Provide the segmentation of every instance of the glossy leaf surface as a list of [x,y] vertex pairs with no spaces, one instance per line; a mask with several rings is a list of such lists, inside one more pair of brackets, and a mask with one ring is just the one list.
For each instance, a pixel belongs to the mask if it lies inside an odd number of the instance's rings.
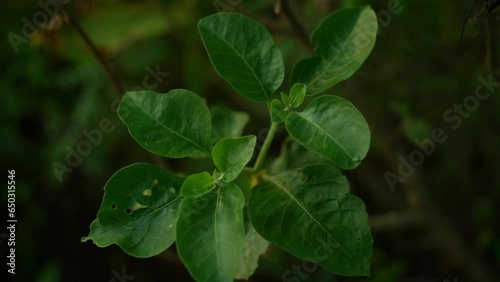
[[358,166],[369,150],[370,142],[370,133],[368,125],[362,114],[348,101],[340,97],[334,96],[322,96],[314,100],[301,112],[293,112],[288,115],[285,125],[291,137],[306,148],[323,156],[340,168],[345,169],[352,169]]
[[332,273],[348,276],[369,275],[370,259],[372,251],[372,237],[368,223],[368,216],[363,202],[357,197],[350,194],[347,180],[338,169],[328,165],[314,165],[299,169],[286,172],[273,177],[266,177],[263,182],[252,189],[252,194],[248,206],[250,220],[259,234],[272,243],[298,257],[317,263]]

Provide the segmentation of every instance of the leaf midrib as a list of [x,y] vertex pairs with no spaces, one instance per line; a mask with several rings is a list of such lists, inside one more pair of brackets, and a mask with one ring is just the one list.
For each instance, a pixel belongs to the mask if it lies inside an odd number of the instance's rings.
[[341,143],[334,137],[324,130],[322,127],[311,120],[308,119],[300,113],[293,113],[295,114],[321,131],[322,132],[328,137],[332,139],[334,143],[338,145],[342,150],[350,159],[351,160],[353,160],[353,157]]
[[[355,261],[348,251],[343,248],[342,244],[339,243],[334,236],[329,233],[323,226],[299,201],[295,198],[293,194],[292,194],[282,185],[278,182],[272,177],[264,175],[263,178],[272,183],[278,187],[286,193],[303,211],[319,226],[320,226],[323,231],[336,242],[341,250],[345,253],[347,257],[349,257],[351,261],[355,262]],[[358,266],[360,266],[359,263]]]
[[211,29],[210,30],[207,26],[206,30],[216,38],[220,40],[228,46],[234,53],[238,55],[243,62],[250,70],[258,84],[261,88],[263,92],[266,97],[266,100],[269,100],[270,95],[269,94],[265,89],[261,81],[253,69],[248,63],[243,55],[239,53],[237,49],[236,49],[227,41],[222,37],[217,34],[216,32]]
[[155,122],[161,126],[174,134],[179,137],[187,141],[203,152],[208,154],[210,156],[210,152],[206,149],[200,146],[199,144],[177,132],[171,128],[165,125],[158,120],[153,117],[145,108],[141,107],[141,104],[137,103],[135,99],[131,99],[136,106],[138,106],[138,108]]

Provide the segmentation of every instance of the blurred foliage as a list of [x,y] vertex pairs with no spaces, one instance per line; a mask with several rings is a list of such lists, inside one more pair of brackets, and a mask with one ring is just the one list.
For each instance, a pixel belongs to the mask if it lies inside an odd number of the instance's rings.
[[[133,162],[158,163],[130,137],[114,111],[115,94],[103,70],[76,30],[58,15],[39,27],[29,40],[23,36],[23,25],[44,10],[34,2],[7,0],[0,3],[2,43],[0,47],[0,110],[2,114],[0,147],[3,169],[16,169],[17,197],[17,273],[14,281],[109,281],[123,269],[139,281],[191,281],[173,248],[155,258],[142,260],[129,257],[116,247],[100,249],[93,245],[80,243],[80,237],[88,233],[88,227],[100,205],[104,185],[113,172]],[[430,138],[432,129],[443,128],[449,138],[406,180],[417,182],[428,196],[429,202],[422,205],[433,205],[457,231],[453,235],[463,239],[467,251],[465,261],[474,255],[493,276],[492,281],[500,279],[500,239],[499,220],[500,180],[497,163],[500,158],[500,100],[497,90],[454,131],[442,117],[445,112],[475,92],[479,76],[487,77],[489,73],[485,67],[485,27],[467,25],[461,54],[456,55],[462,21],[469,4],[463,1],[401,0],[401,13],[386,13],[373,54],[354,77],[328,92],[349,98],[365,116],[373,132],[372,148],[365,162],[354,172],[348,174],[354,192],[365,201],[370,215],[375,216],[388,212],[401,212],[408,208],[407,196],[410,192],[401,185],[392,193],[383,176],[385,171],[395,169],[390,163],[418,148],[413,141]],[[111,0],[101,1],[79,0],[70,5],[82,26],[129,90],[143,86],[148,71],[157,69],[170,74],[156,84],[154,91],[162,92],[181,87],[194,91],[204,97],[211,106],[220,105],[250,113],[250,122],[243,132],[263,136],[269,120],[265,106],[240,97],[216,75],[203,48],[196,26],[199,18],[217,12],[211,1],[189,1],[155,0],[139,1]],[[457,267],[453,259],[432,242],[434,233],[416,227],[403,230],[390,230],[374,234],[374,251],[371,278],[338,278],[320,269],[308,274],[309,281],[451,281],[473,281],[467,274],[470,266]],[[272,0],[243,1],[233,9],[257,19],[270,29],[283,54],[288,75],[295,61],[312,53],[299,41],[293,28],[285,18],[274,13]],[[326,14],[342,6],[369,4],[377,11],[389,11],[390,0],[344,0],[340,1],[300,0],[289,2],[308,34]],[[63,164],[69,151],[88,139],[81,131],[97,129],[102,119],[109,119],[115,127],[74,169],[63,174],[60,182],[53,168],[54,161]],[[281,281],[284,272],[304,263],[272,246],[263,256],[256,274],[250,281]],[[294,142],[274,142],[271,154],[278,157],[270,168],[294,167],[318,157],[304,154]],[[211,164],[207,160],[162,159],[163,164],[173,172],[196,173]],[[13,45],[9,39],[13,32],[25,40]],[[2,193],[2,203],[6,203],[6,194]],[[499,56],[492,61],[499,66]]]

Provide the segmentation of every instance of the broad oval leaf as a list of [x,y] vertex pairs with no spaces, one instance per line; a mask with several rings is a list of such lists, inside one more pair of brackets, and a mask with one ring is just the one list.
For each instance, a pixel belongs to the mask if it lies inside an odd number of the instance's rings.
[[91,239],[98,247],[105,247],[115,243],[128,254],[140,258],[150,257],[159,254],[170,246],[175,240],[176,223],[182,198],[178,194],[179,190],[184,179],[173,175],[154,165],[143,163],[136,163],[121,169],[112,176],[105,186],[104,198],[96,219],[91,223],[89,236],[81,238],[83,243]]
[[177,223],[177,240],[176,244],[179,255],[192,276],[196,281],[232,281],[238,267],[245,237],[244,232],[243,209],[245,201],[241,190],[233,183],[220,188],[217,193],[207,193],[200,197],[185,198],[181,206],[180,212]]
[[223,175],[221,179],[225,182],[230,182],[237,178],[245,166],[251,159],[253,155],[256,142],[256,137],[252,135],[253,136],[246,136],[238,138],[226,138],[219,141],[214,147],[212,151],[213,160],[215,165]]
[[250,99],[257,101],[270,101],[273,94],[282,83],[284,76],[284,65],[281,53],[277,47],[272,37],[263,25],[252,19],[237,13],[227,12],[221,12],[201,19],[198,24],[198,29],[205,47],[212,63],[219,75],[231,85],[237,92]]
[[298,62],[293,68],[290,80],[292,84],[297,82],[301,82],[307,84],[307,95],[315,95],[351,77],[361,66],[368,57],[372,50],[375,44],[378,24],[375,12],[369,7],[351,8],[342,9],[332,14],[322,21],[319,26],[313,33],[311,37],[311,42],[317,46],[315,50],[317,57],[309,58]]
[[161,94],[151,91],[135,91],[126,93],[119,106],[118,113],[122,121],[126,124],[131,135],[139,144],[147,150],[161,156],[173,158],[180,158],[194,156],[199,156],[201,152],[210,155],[211,129],[210,113],[204,101],[197,95],[190,91],[182,89],[175,89],[165,94]]
[[210,109],[212,122],[212,145],[214,145],[220,140],[224,138],[231,137],[235,138],[241,136],[244,129],[249,120],[249,115],[244,112],[235,111],[225,107],[220,106],[216,106]]
[[215,185],[212,176],[207,172],[203,172],[199,173],[188,176],[182,185],[181,190],[181,195],[185,197],[198,197],[204,194],[209,192],[215,188]]
[[349,193],[349,185],[347,180],[338,169],[328,165],[315,165],[286,172],[273,177],[265,177],[261,183],[252,189],[252,194],[248,206],[249,217],[255,229],[266,239],[281,248],[300,258],[317,263],[329,271],[338,275],[351,276],[369,275],[370,259],[372,252],[372,237],[364,204],[361,199]]
[[370,142],[370,133],[368,125],[362,114],[348,101],[340,97],[334,96],[322,96],[314,100],[301,112],[291,112],[287,118],[285,123],[287,130],[292,138],[300,144],[312,151],[317,153],[323,156],[340,168],[345,169],[352,169],[358,166],[369,150]]

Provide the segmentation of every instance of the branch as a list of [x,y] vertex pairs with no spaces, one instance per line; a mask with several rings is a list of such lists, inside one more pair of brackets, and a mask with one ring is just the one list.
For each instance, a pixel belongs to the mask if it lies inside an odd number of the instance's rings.
[[122,84],[117,76],[95,46],[87,34],[83,29],[76,18],[74,16],[66,7],[65,5],[61,5],[62,10],[68,17],[71,23],[83,39],[88,47],[89,47],[106,73],[111,83],[115,89],[119,98],[121,99],[125,93],[125,91]]
[[293,27],[297,35],[299,40],[309,49],[314,49],[309,40],[309,36],[301,24],[292,10],[287,0],[276,0],[274,10],[276,14],[284,16],[289,22]]

